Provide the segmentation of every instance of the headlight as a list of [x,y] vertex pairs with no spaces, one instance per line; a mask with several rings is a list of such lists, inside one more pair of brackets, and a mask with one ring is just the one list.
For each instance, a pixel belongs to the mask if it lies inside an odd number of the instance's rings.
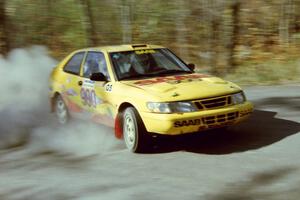
[[164,103],[148,102],[147,105],[148,109],[152,112],[159,113],[179,113],[192,112],[197,111],[197,109],[192,102],[176,102]]
[[232,100],[233,104],[241,104],[245,102],[245,100],[246,100],[244,95],[243,92],[241,92],[239,93],[233,94],[232,96]]
[[152,112],[161,113],[171,113],[171,109],[169,105],[169,103],[162,103],[148,102],[147,105],[148,109]]
[[182,113],[187,112],[193,112],[197,111],[197,109],[194,105],[193,103],[189,102],[173,102],[175,103],[170,103],[171,107],[172,105],[171,110],[174,112],[178,112]]

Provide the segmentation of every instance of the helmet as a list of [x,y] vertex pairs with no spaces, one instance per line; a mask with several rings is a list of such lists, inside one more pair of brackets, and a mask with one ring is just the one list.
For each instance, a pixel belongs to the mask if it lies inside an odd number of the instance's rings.
[[138,63],[139,61],[139,64],[143,67],[148,67],[150,62],[149,57],[149,55],[145,54],[137,54],[136,57]]

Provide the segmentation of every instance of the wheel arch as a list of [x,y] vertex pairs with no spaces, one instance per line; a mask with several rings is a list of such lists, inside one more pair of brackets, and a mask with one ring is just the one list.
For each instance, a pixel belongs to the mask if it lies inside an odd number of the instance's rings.
[[115,120],[115,136],[116,138],[121,139],[123,138],[123,120],[122,115],[125,109],[129,107],[132,107],[136,109],[136,107],[132,104],[128,102],[123,102],[123,104],[122,102],[118,108],[118,110]]
[[115,134],[116,138],[121,139],[123,139],[123,118],[122,116],[125,109],[129,107],[134,107],[131,103],[127,102],[123,102],[123,104],[122,102],[118,109],[117,115],[115,119]]
[[124,102],[119,106],[118,111],[118,113],[122,113],[127,107],[132,107],[136,108],[134,105],[128,102]]

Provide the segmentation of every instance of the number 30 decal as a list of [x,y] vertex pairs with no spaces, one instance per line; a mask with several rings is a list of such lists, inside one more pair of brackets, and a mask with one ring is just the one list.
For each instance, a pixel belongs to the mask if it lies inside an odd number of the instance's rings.
[[97,98],[94,90],[83,88],[81,88],[80,94],[82,101],[83,105],[88,105],[90,108],[91,106],[96,107],[97,105]]

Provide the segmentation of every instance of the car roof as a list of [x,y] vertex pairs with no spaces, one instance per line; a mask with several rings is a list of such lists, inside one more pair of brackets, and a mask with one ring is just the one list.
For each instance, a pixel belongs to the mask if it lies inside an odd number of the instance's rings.
[[157,45],[143,44],[125,44],[121,45],[115,45],[107,46],[91,47],[77,50],[76,52],[81,51],[101,51],[112,52],[129,51],[143,49],[163,48],[165,48],[165,47]]

